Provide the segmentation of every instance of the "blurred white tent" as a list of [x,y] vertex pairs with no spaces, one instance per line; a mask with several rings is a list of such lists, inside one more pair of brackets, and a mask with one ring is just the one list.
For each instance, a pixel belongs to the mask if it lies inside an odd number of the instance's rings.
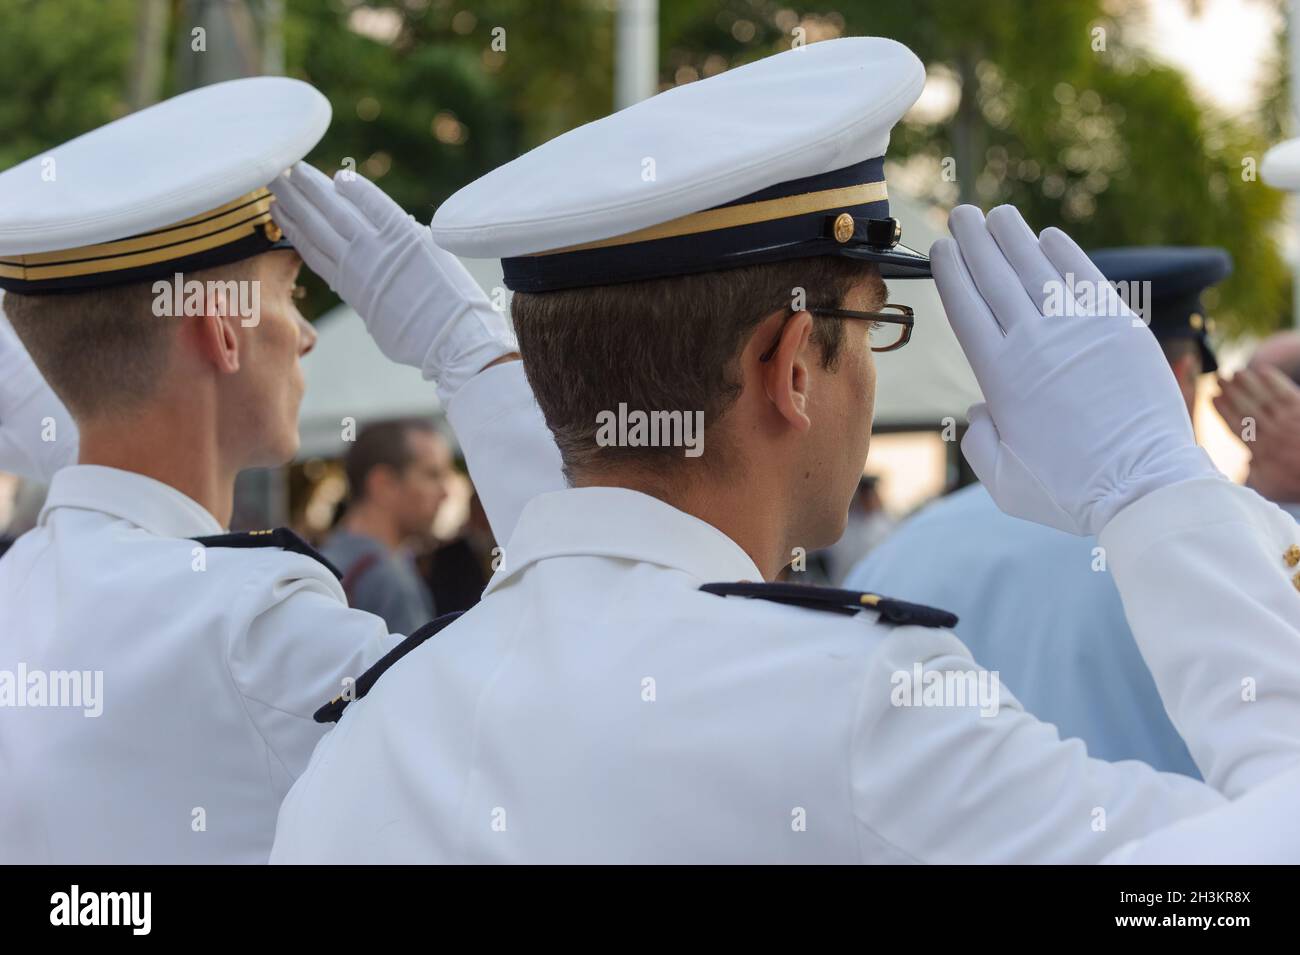
[[[301,411],[302,457],[333,456],[342,453],[343,418],[354,418],[358,425],[385,417],[436,414],[439,410],[433,385],[423,380],[418,370],[389,362],[369,337],[362,322],[348,306],[338,306],[315,323],[320,338],[314,350],[304,361],[307,388]],[[928,280],[896,280],[890,283],[890,301],[910,305],[917,314],[912,341],[902,350],[877,356],[878,380],[875,419],[877,428],[939,430],[948,415],[963,423],[967,406],[980,399],[976,382],[944,316],[935,284]],[[942,215],[892,190],[890,211],[903,222],[905,243],[923,251],[943,233]],[[498,260],[465,260],[465,265],[488,294],[504,285]]]
[[[442,413],[433,383],[424,380],[419,370],[390,362],[371,339],[360,317],[349,307],[342,304],[322,316],[315,324],[319,337],[316,347],[303,361],[306,389],[300,412],[301,458],[341,455],[345,447],[342,435],[344,418],[354,418],[358,428],[368,422],[391,417],[428,416]],[[490,295],[493,288],[503,287],[502,274],[498,260],[464,260],[472,276]]]
[[439,410],[433,383],[424,381],[418,370],[389,362],[370,338],[360,318],[349,307],[341,305],[327,313],[315,324],[320,337],[316,347],[303,361],[306,389],[300,412],[301,458],[341,456],[345,445],[342,437],[345,419],[352,419],[358,428],[369,422],[385,418],[430,415]]
[[[943,427],[942,419],[949,415],[964,424],[967,407],[982,399],[976,380],[944,314],[936,286],[932,280],[895,280],[889,282],[889,300],[915,309],[915,325],[910,343],[899,351],[876,355],[877,380],[875,418],[876,428],[938,430]],[[935,240],[946,235],[945,214],[907,196],[890,183],[890,213],[903,224],[903,244],[926,253]]]

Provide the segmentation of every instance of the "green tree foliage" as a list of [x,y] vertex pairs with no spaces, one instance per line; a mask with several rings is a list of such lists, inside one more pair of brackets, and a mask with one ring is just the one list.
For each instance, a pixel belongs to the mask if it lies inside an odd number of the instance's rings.
[[134,10],[132,0],[0,0],[0,139],[0,168],[6,168],[125,113],[124,81],[132,50]]
[[[890,35],[914,49],[953,101],[943,115],[914,114],[896,130],[890,152],[906,174],[898,180],[944,206],[964,198],[986,207],[1011,201],[1037,226],[1061,225],[1087,246],[1169,243],[1223,245],[1235,256],[1237,272],[1221,291],[1215,314],[1227,332],[1263,331],[1285,321],[1289,282],[1275,243],[1283,196],[1251,178],[1251,164],[1281,132],[1285,57],[1273,63],[1258,115],[1226,117],[1198,100],[1179,71],[1149,61],[1126,33],[1142,5],[1090,0],[1038,4],[1019,0],[914,0],[904,3],[844,0],[811,9],[770,0],[660,0],[661,87],[692,81],[792,45],[836,35]],[[334,106],[334,123],[310,159],[331,172],[350,160],[421,220],[463,183],[569,128],[604,115],[612,108],[613,1],[606,0],[285,0],[285,70],[322,88]],[[134,0],[0,0],[0,82],[0,164],[9,165],[124,112],[126,77],[134,55]],[[167,56],[186,56],[173,21]],[[313,305],[328,305],[329,292],[315,286]],[[171,0],[172,20],[179,20],[181,0]]]
[[[1229,249],[1237,265],[1234,276],[1206,298],[1223,333],[1264,332],[1289,321],[1289,277],[1276,243],[1284,196],[1256,179],[1258,161],[1279,132],[1280,75],[1269,77],[1258,115],[1229,118],[1197,100],[1181,72],[1152,62],[1128,38],[1130,20],[1141,6],[1073,0],[1067,3],[1028,3],[1023,0],[913,0],[909,3],[839,0],[830,12],[796,9],[766,0],[728,0],[715,4],[664,0],[664,79],[678,82],[713,73],[805,40],[842,35],[886,35],[907,44],[954,94],[955,107],[937,119],[913,115],[895,131],[889,154],[907,165],[906,183],[944,206],[967,200],[987,209],[1002,202],[1017,205],[1034,226],[1060,225],[1087,247],[1152,244],[1218,245]],[[1285,58],[1279,54],[1271,69],[1281,75]]]
[[[446,2],[374,2],[363,10],[354,3],[290,0],[286,15],[286,65],[289,73],[312,82],[330,98],[335,112],[330,130],[309,159],[326,171],[338,170],[350,159],[360,173],[374,179],[407,210],[426,222],[440,203],[462,185],[557,134],[610,111],[612,22],[607,8],[578,0],[553,0],[545,4],[500,0],[464,5]],[[308,282],[312,308],[327,305],[326,295],[316,282]]]

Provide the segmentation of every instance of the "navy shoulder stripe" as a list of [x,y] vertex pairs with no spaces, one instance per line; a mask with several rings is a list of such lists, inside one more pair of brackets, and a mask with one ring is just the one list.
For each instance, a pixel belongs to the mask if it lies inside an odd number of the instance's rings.
[[939,628],[953,628],[959,622],[956,615],[944,610],[871,593],[799,584],[738,582],[734,583],[706,583],[699,590],[719,596],[734,596],[764,600],[836,613],[852,615],[866,609],[878,611],[881,621],[898,625],[915,625]]
[[323,565],[337,578],[341,579],[342,575],[333,563],[289,528],[281,528],[196,537],[192,539],[206,547],[276,547],[310,557]]
[[364,698],[381,676],[401,659],[461,616],[464,611],[456,611],[439,617],[417,629],[362,674],[348,692],[341,694],[318,709],[312,718],[319,723],[338,722],[347,706],[352,702]]

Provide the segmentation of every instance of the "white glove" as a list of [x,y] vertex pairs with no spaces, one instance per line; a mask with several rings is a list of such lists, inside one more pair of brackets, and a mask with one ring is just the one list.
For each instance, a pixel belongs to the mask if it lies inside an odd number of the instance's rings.
[[985,217],[972,205],[955,208],[949,220],[954,239],[940,239],[931,249],[932,268],[948,318],[980,384],[987,403],[973,406],[962,451],[1000,508],[1008,514],[1080,535],[1096,535],[1120,509],[1158,488],[1191,478],[1222,477],[1195,441],[1186,407],[1164,355],[1150,331],[1125,305],[1090,259],[1064,232],[1050,227],[1036,238],[1015,208],[1001,205]]
[[364,320],[369,332],[388,359],[421,369],[425,378],[436,381],[444,407],[464,383],[493,361],[518,349],[504,314],[493,309],[483,292],[456,257],[435,245],[429,227],[420,225],[374,184],[354,173],[340,172],[333,181],[311,166],[300,162],[269,186],[276,199],[271,213],[310,269],[323,278]]

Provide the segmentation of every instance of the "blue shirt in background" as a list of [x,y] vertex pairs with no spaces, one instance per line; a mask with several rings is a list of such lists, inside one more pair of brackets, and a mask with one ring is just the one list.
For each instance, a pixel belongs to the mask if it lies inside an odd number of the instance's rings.
[[1000,680],[1033,715],[1058,727],[1061,736],[1082,738],[1092,756],[1112,761],[1136,758],[1158,769],[1201,778],[1189,752],[1169,719],[1124,616],[1120,596],[1108,569],[1095,571],[1097,538],[1082,538],[1002,514],[984,488],[977,484],[939,499],[905,522],[850,573],[843,586],[939,607],[959,615],[956,632],[983,668],[999,671]]

